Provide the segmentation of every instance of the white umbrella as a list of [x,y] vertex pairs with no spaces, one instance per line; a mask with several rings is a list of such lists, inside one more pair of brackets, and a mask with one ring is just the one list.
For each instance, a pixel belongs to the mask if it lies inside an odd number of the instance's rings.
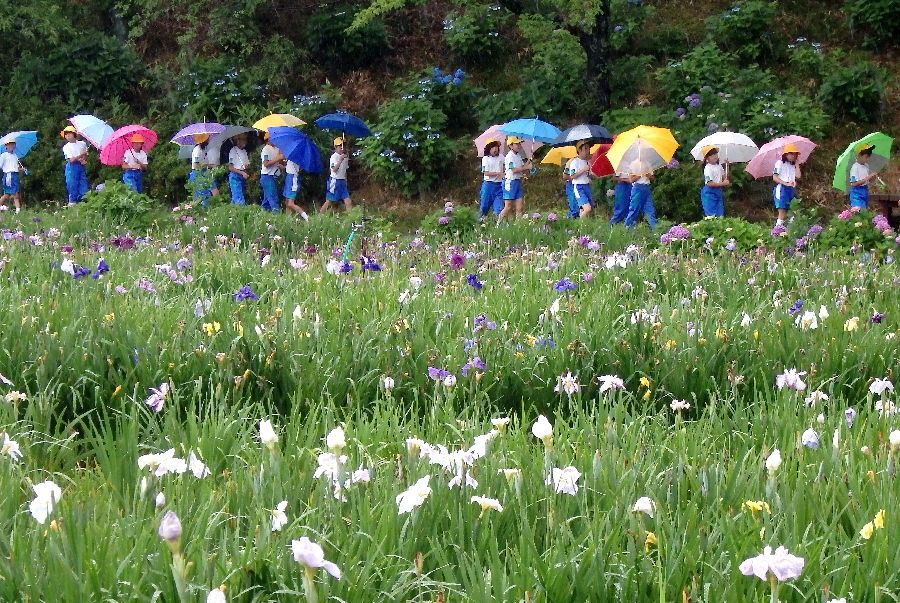
[[704,159],[703,149],[709,146],[716,147],[719,151],[719,155],[723,162],[732,163],[747,163],[759,152],[757,145],[747,136],[740,133],[723,131],[712,134],[699,141],[692,150],[691,155],[700,162]]
[[[210,135],[206,150],[209,162],[214,165],[218,165],[222,144],[227,140],[239,134],[248,133],[254,129],[243,126],[225,126],[225,130],[220,133]],[[179,159],[191,159],[194,144],[188,144],[184,145],[180,145],[178,156]]]

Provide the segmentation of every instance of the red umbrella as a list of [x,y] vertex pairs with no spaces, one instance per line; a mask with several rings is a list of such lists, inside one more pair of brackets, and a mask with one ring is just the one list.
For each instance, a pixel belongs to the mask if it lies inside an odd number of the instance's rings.
[[157,141],[157,134],[152,130],[140,125],[130,125],[120,128],[113,132],[102,146],[100,156],[101,163],[110,166],[116,166],[121,165],[124,153],[131,148],[131,138],[136,134],[140,134],[144,140],[143,150],[148,153],[155,145]]
[[597,177],[603,177],[612,176],[615,172],[606,154],[612,145],[610,144],[601,144],[599,148],[594,153],[591,160],[591,172]]

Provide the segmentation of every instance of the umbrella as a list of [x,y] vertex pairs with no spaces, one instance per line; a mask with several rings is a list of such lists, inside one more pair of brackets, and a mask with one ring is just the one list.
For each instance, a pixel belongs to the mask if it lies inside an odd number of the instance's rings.
[[321,129],[337,131],[359,138],[371,136],[371,132],[361,119],[353,115],[343,112],[336,112],[338,113],[327,114],[316,119],[315,124]]
[[633,163],[637,161],[643,164],[639,166],[640,173],[649,172],[667,165],[671,160],[679,145],[669,129],[642,125],[618,135],[607,153],[610,164],[616,171],[626,173],[630,170]]
[[131,137],[135,134],[141,134],[144,139],[143,151],[149,152],[156,145],[158,137],[156,133],[152,130],[140,125],[127,125],[113,132],[101,148],[100,159],[102,164],[110,166],[116,166],[121,165],[123,156],[126,150],[131,149]]
[[612,145],[610,144],[601,144],[597,150],[593,154],[591,162],[591,172],[597,177],[606,177],[614,175],[615,171],[612,166],[607,155],[608,152]]
[[9,142],[16,142],[16,147],[13,154],[19,159],[24,158],[30,150],[37,142],[37,131],[16,131],[5,135],[0,140],[0,146],[4,145]]
[[305,125],[306,122],[290,114],[271,114],[254,123],[253,128],[263,131],[267,131],[269,128],[276,127],[293,127]]
[[502,125],[499,130],[507,135],[515,135],[527,140],[544,142],[545,143],[552,143],[561,135],[561,131],[553,125],[535,118],[533,119],[517,119]]
[[318,173],[322,171],[322,163],[318,147],[307,135],[292,127],[272,127],[268,130],[270,143],[279,149],[285,158],[297,164],[307,173]]
[[92,145],[99,150],[113,132],[113,128],[106,122],[92,115],[75,115],[68,120],[80,135]]
[[[242,126],[234,126],[224,125],[224,130],[216,134],[210,135],[206,148],[208,160],[212,163],[216,164],[220,163],[223,143],[228,140],[240,134],[252,132],[253,128]],[[192,139],[189,144],[181,144],[177,158],[187,160],[191,159],[193,149],[195,145]]]
[[221,124],[213,122],[201,122],[188,125],[174,135],[171,141],[180,144],[194,144],[194,137],[198,135],[211,135],[220,133],[224,131],[225,127]]
[[[548,152],[541,162],[541,164],[563,165],[567,160],[577,156],[577,148],[573,145],[568,146],[552,147]],[[591,153],[594,154],[604,145],[596,144],[591,147]]]
[[880,132],[874,132],[853,143],[839,156],[833,183],[834,188],[847,192],[849,187],[849,178],[850,170],[860,147],[874,146],[868,165],[872,172],[876,172],[882,169],[889,161],[891,156],[892,138]]
[[612,142],[612,134],[604,127],[599,125],[585,124],[580,124],[562,132],[560,136],[553,142],[553,146],[565,146],[583,140],[588,140],[592,142],[604,143],[608,143]]
[[700,140],[692,149],[691,154],[696,160],[700,161],[704,160],[704,148],[711,146],[717,148],[723,161],[731,163],[747,163],[757,154],[759,150],[755,143],[746,135],[733,132],[717,132]]
[[817,145],[807,138],[795,135],[791,135],[774,139],[761,147],[759,151],[748,164],[746,171],[756,178],[770,178],[773,174],[775,164],[781,159],[784,147],[789,144],[795,144],[800,151],[797,163],[801,164],[807,161],[810,155]]
[[[501,125],[493,125],[472,141],[476,147],[478,157],[484,157],[484,147],[489,139],[496,139],[501,145],[500,155],[504,157],[507,151],[505,137],[504,133],[500,131]],[[523,149],[527,156],[532,157],[537,149],[543,146],[543,144],[535,141],[526,141],[522,143]]]

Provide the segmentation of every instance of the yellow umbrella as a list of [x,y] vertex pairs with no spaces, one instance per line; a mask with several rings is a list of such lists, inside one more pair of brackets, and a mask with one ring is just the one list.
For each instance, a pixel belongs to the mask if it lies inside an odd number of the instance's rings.
[[617,172],[643,174],[651,172],[668,164],[672,158],[679,145],[669,129],[642,125],[618,135],[607,154],[610,163]]
[[[577,156],[577,152],[576,148],[573,144],[572,146],[555,147],[550,149],[550,150],[540,163],[544,164],[563,165],[567,160]],[[600,148],[601,144],[596,144],[591,147],[591,156]]]
[[292,127],[304,125],[307,123],[306,122],[290,114],[271,114],[254,123],[252,128],[266,132],[268,128],[281,126]]

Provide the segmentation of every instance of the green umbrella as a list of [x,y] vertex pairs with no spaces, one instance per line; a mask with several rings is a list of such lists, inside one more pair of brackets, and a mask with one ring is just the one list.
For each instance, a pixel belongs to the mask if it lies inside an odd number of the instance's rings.
[[880,132],[874,132],[851,144],[838,158],[835,175],[833,181],[833,187],[847,193],[849,186],[849,173],[859,151],[869,146],[874,147],[868,165],[872,173],[880,170],[889,162],[891,155],[892,138]]

